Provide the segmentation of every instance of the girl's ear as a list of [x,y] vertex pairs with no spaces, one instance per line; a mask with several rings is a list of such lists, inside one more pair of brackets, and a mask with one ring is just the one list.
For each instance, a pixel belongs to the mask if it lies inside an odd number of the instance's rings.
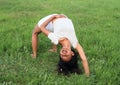
[[72,50],[72,56],[74,56],[74,52]]

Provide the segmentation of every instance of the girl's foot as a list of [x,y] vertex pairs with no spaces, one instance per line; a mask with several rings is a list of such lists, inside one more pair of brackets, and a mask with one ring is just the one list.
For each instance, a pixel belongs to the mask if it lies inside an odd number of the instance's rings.
[[58,49],[49,49],[49,52],[55,52],[56,54],[57,50]]

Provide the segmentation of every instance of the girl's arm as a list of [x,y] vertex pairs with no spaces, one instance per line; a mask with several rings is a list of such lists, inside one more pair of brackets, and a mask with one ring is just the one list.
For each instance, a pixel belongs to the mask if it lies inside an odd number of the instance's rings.
[[[42,24],[41,24],[40,28],[43,33],[48,36],[48,37],[51,41],[53,44],[57,45],[58,43],[58,39],[55,35],[55,34],[47,30],[46,29],[45,27],[52,21],[55,19],[64,17],[66,16],[62,15],[58,14],[59,15],[54,15],[52,16],[48,19]],[[55,28],[54,27],[54,29],[55,29]]]
[[82,62],[84,69],[86,75],[89,76],[90,75],[88,63],[87,59],[83,50],[82,46],[78,43],[76,49],[78,52],[82,61]]
[[43,33],[47,36],[49,36],[47,35],[51,32],[47,30],[46,27],[55,17],[54,15],[52,16],[43,23],[40,25],[40,28]]
[[40,28],[43,33],[48,36],[48,34],[51,32],[47,30],[46,29],[45,27],[52,21],[54,21],[54,19],[65,17],[64,15],[60,14],[56,15],[51,16],[49,19],[48,19],[42,24],[41,24]]

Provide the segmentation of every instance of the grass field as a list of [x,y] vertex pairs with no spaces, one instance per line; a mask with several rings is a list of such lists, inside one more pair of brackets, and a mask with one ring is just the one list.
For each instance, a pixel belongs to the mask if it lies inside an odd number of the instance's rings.
[[[120,85],[120,28],[120,0],[0,0],[0,85]],[[48,51],[51,47],[51,43],[46,36],[42,34],[39,36],[39,40],[38,55],[37,59],[32,59],[30,55],[32,53],[31,44],[31,37],[32,31],[34,27],[41,18],[47,15],[53,13],[61,13],[65,14],[72,19],[75,27],[76,32],[78,39],[84,50],[88,59],[91,74],[90,77],[86,77],[85,74],[79,75],[73,74],[69,77],[61,75],[57,75],[56,71],[55,71],[57,63],[59,59],[59,53],[49,53]],[[81,61],[79,59],[79,65],[82,69]]]

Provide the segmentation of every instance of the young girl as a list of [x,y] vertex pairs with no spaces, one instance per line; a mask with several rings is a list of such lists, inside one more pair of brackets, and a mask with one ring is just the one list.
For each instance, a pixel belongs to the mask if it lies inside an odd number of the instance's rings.
[[72,50],[71,51],[71,46],[78,51],[80,58],[81,58],[84,69],[85,72],[88,77],[90,73],[89,71],[89,67],[88,64],[87,59],[83,50],[77,39],[74,28],[72,21],[66,16],[62,14],[51,14],[53,15],[48,15],[48,16],[42,19],[38,22],[38,24],[33,31],[32,40],[33,55],[31,55],[35,58],[36,58],[37,52],[38,35],[41,31],[42,32],[47,36],[48,36],[48,37],[54,45],[60,44],[61,46],[60,55],[60,57],[63,61],[67,62],[71,60],[72,56],[74,56],[74,54]]

